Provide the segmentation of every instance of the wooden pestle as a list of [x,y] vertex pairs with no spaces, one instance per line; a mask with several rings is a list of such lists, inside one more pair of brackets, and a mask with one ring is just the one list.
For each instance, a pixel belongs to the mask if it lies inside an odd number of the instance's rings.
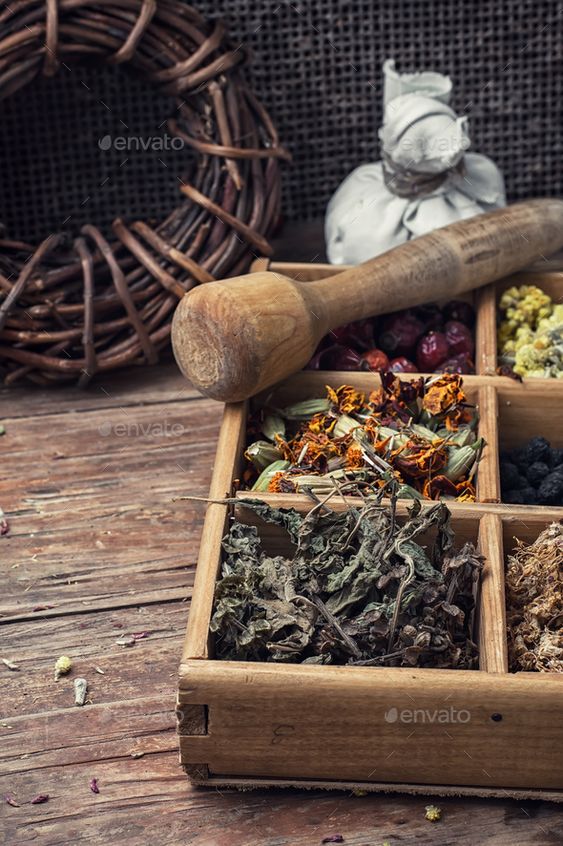
[[514,272],[563,246],[563,200],[536,198],[448,225],[394,248],[377,257],[334,276],[304,284],[274,272],[261,272],[200,285],[185,295],[177,307],[172,324],[172,340],[175,357],[183,373],[204,394],[222,401],[240,401],[275,383],[306,365],[322,337],[330,330],[356,320],[459,295]]

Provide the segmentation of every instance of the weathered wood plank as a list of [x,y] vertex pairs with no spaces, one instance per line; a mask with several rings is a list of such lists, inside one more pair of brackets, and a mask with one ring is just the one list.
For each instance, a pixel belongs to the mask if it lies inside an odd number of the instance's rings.
[[[80,676],[88,680],[88,700],[97,705],[134,699],[144,692],[158,693],[169,708],[173,708],[176,694],[177,667],[186,622],[188,606],[184,601],[70,615],[52,619],[34,619],[2,626],[0,656],[18,664],[20,671],[12,671],[0,662],[0,684],[2,692],[1,718],[9,723],[12,717],[35,714],[45,714],[51,711],[72,707],[74,702],[73,679]],[[68,655],[74,661],[71,674],[54,682],[54,663],[60,655]],[[132,633],[147,634],[130,647],[119,646],[116,641]],[[96,671],[96,666],[103,671],[103,675]],[[0,738],[5,733],[0,726]]]
[[[84,762],[109,760],[119,757],[131,757],[133,753],[157,751],[175,751],[176,745],[174,712],[170,709],[171,697],[158,693],[151,696],[143,696],[126,701],[60,709],[41,714],[11,718],[7,721],[9,728],[4,728],[0,753],[0,764],[5,775],[19,772],[23,762],[27,772],[52,766],[62,767]],[[139,743],[150,737],[150,743],[140,748]]]
[[202,398],[196,390],[180,372],[174,361],[153,368],[150,367],[100,374],[84,390],[72,384],[44,389],[37,385],[18,385],[10,388],[0,385],[0,408],[2,417],[19,418],[31,415],[39,416],[66,411],[84,411],[121,406],[125,407],[156,402],[176,402]]
[[174,498],[188,491],[203,495],[207,492],[216,442],[221,406],[204,399],[191,403],[160,403],[128,410],[73,412],[8,422],[0,446],[4,451],[0,501],[10,523],[10,535],[0,538],[0,548],[6,571],[0,603],[0,616],[17,617],[46,612],[58,613],[95,607],[111,607],[186,597],[193,580],[193,567],[203,519],[203,505],[174,502]]
[[[193,790],[179,767],[173,712],[177,667],[189,604],[178,600],[189,594],[203,516],[203,505],[171,501],[177,493],[207,494],[221,407],[194,395],[178,396],[187,384],[172,365],[103,377],[107,395],[94,384],[88,391],[24,389],[0,393],[8,433],[0,439],[2,462],[0,501],[12,524],[10,536],[0,538],[0,558],[4,590],[0,604],[12,616],[2,624],[0,655],[21,664],[19,674],[0,665],[1,704],[0,727],[0,793],[13,795],[20,808],[0,802],[0,826],[6,842],[50,846],[89,843],[220,846],[311,846],[330,833],[343,833],[346,846],[425,843],[470,846],[479,841],[494,846],[550,846],[563,840],[561,810],[543,803],[416,798],[307,791],[262,791]],[[101,423],[127,420],[118,409],[133,410],[134,423],[181,422],[188,432],[163,443],[141,431],[133,437],[98,434]],[[93,704],[80,709],[72,705],[72,678],[79,674],[88,678]],[[74,658],[73,676],[53,682],[53,660],[65,652]],[[432,800],[443,809],[443,821],[435,826],[424,819],[424,805]],[[115,644],[121,633],[151,631],[130,650]],[[40,793],[50,793],[49,803],[31,806],[30,799]],[[100,794],[94,795],[88,787],[91,777],[99,780]],[[55,608],[34,612],[33,606],[54,604]]]
[[[423,843],[438,846],[483,843],[493,846],[555,846],[563,837],[561,814],[555,807],[540,803],[445,799],[435,801],[443,811],[442,821],[434,825],[424,818],[426,799],[386,795],[352,796],[348,793],[262,791],[239,793],[223,789],[216,791],[190,790],[180,775],[174,754],[155,751],[138,760],[118,752],[113,759],[85,761],[65,766],[26,771],[2,778],[2,792],[9,791],[22,805],[18,808],[3,805],[1,811],[7,843],[32,843],[41,846],[120,843],[171,846],[179,843],[202,846],[316,846],[328,834],[342,833],[346,846],[373,846]],[[46,805],[23,804],[39,791],[51,794]],[[97,777],[100,793],[94,796],[87,786],[91,777]]]

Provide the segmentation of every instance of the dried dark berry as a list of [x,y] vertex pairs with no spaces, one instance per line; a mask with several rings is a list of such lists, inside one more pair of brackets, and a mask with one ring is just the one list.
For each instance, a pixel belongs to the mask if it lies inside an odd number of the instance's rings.
[[528,487],[529,485],[528,479],[527,479],[526,475],[521,472],[520,471],[519,476],[518,483],[514,486],[518,489],[523,489]]
[[551,449],[550,444],[545,438],[539,436],[531,439],[525,447],[525,455],[528,467],[532,463],[540,461],[548,463]]
[[528,466],[527,473],[526,473],[528,482],[536,489],[541,483],[550,473],[550,468],[545,462],[537,461]]
[[540,485],[538,491],[538,501],[542,504],[563,505],[563,473],[554,471],[545,478]]
[[509,490],[517,488],[519,484],[520,475],[516,466],[516,465],[509,461],[504,460],[500,464],[500,476],[503,489]]
[[551,451],[550,462],[550,466],[553,468],[563,465],[563,448],[552,448]]
[[522,504],[523,498],[521,489],[514,489],[516,490],[503,491],[502,498],[502,502],[509,504]]
[[534,505],[538,504],[538,496],[536,490],[532,487],[529,486],[524,488],[520,489],[521,499],[522,504],[530,505]]
[[529,463],[526,457],[526,450],[523,448],[517,448],[512,450],[511,457],[512,462],[516,465],[521,472],[525,472],[529,464]]

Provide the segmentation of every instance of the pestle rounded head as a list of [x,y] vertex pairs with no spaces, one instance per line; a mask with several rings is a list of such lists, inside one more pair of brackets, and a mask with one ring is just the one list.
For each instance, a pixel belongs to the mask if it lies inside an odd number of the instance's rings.
[[325,323],[312,315],[303,286],[278,273],[262,272],[202,285],[187,293],[179,303],[172,322],[172,344],[177,363],[184,374],[203,394],[218,400],[232,402],[244,399],[273,384],[306,364],[326,328]]

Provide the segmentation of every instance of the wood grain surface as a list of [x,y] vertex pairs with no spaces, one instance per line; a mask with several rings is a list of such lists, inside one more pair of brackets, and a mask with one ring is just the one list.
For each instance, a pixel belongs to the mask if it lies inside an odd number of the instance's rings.
[[[355,796],[348,792],[277,790],[246,791],[192,788],[179,766],[174,717],[176,681],[203,518],[203,506],[173,499],[182,494],[207,495],[222,407],[197,397],[171,365],[102,380],[83,393],[66,388],[45,392],[33,388],[0,393],[0,416],[7,433],[0,438],[1,464],[0,503],[10,521],[10,534],[0,538],[0,564],[2,571],[0,656],[20,665],[17,672],[0,663],[0,796],[10,795],[19,805],[0,804],[2,843],[41,846],[112,843],[139,846],[311,846],[332,834],[343,834],[345,846],[471,845],[482,842],[494,846],[553,846],[563,841],[562,809],[550,803],[379,795]],[[79,675],[89,680],[89,704],[76,708],[71,681]],[[71,675],[54,682],[53,665],[63,653],[75,661]],[[442,820],[434,825],[423,817],[429,801],[442,807]],[[129,648],[115,641],[131,633],[149,633]],[[33,796],[50,794],[45,804],[30,804]],[[182,425],[167,436],[157,425]],[[99,795],[88,788],[93,777],[98,778]],[[100,435],[99,426],[109,421],[108,434]],[[116,424],[127,421],[125,435]]]

